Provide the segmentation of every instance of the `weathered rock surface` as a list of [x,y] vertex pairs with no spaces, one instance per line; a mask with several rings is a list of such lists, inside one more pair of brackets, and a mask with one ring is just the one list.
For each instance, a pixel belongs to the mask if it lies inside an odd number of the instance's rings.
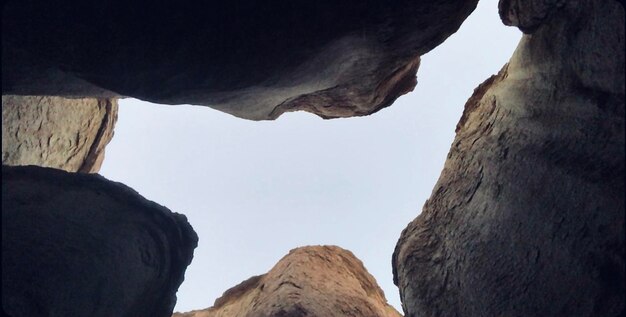
[[[512,16],[505,5],[500,6],[505,23],[522,26],[527,32],[510,61],[499,73],[478,87],[467,103],[442,174],[422,212],[402,233],[393,256],[395,282],[399,286],[405,316],[624,316],[625,312],[624,178],[625,172],[624,36],[624,8],[616,1],[561,1],[558,8],[532,6],[547,1],[501,1],[516,3],[517,12]],[[533,16],[534,11],[524,11],[529,7],[536,8],[540,16]]]
[[256,1],[167,1],[163,2],[114,0],[105,2],[73,0],[11,0],[4,6],[2,24],[2,83],[3,94],[108,97],[115,95],[129,96],[158,103],[206,105],[243,118],[258,120],[275,119],[285,111],[306,110],[325,118],[367,115],[388,106],[399,96],[413,89],[420,56],[437,46],[456,30],[476,6],[477,0],[399,1],[292,1],[267,3]]
[[184,313],[175,313],[172,317],[289,317],[322,316],[331,317],[335,316],[374,317],[397,317],[401,316],[394,308],[387,304],[384,294],[372,276],[367,272],[362,263],[350,251],[334,246],[308,246],[292,250],[284,257],[266,274],[253,277],[226,291],[223,296],[217,299],[212,308]]
[[91,174],[69,173],[61,170],[31,166],[25,167],[2,166],[2,306],[4,313],[13,316],[170,316],[176,301],[175,294],[184,277],[185,270],[191,261],[197,242],[197,236],[185,218],[143,198],[131,189],[121,184],[109,181],[98,175]]
[[70,99],[58,97],[40,96],[2,96],[2,165],[33,165],[56,168],[72,172],[98,173],[104,158],[105,148],[113,136],[113,131],[117,116],[118,107],[116,99]]

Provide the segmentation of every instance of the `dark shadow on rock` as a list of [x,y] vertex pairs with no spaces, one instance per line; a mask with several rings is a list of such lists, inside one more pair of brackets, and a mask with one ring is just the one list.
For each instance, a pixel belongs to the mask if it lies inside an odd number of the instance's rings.
[[183,215],[170,212],[167,208],[147,200],[125,185],[107,180],[99,175],[74,173],[32,166],[14,167],[2,166],[2,306],[4,311],[12,316],[170,316],[176,301],[176,292],[183,281],[185,270],[192,260],[193,250],[197,245],[197,236]]
[[434,48],[455,32],[476,6],[478,0],[396,1],[364,1],[360,0],[326,1],[152,1],[12,0],[5,5],[2,18],[2,94],[96,97],[128,96],[157,103],[206,105],[239,117],[256,120],[274,119],[286,111],[306,110],[325,118],[368,115],[390,105],[398,97],[413,89],[420,56]]

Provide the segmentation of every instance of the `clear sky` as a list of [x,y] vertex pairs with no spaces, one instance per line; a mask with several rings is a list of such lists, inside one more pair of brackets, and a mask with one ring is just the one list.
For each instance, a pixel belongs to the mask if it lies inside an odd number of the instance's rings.
[[187,217],[201,239],[178,295],[177,312],[208,308],[226,290],[253,275],[265,273],[292,248],[307,245],[332,244],[351,250],[377,280],[390,303],[401,311],[398,291],[392,280],[391,256],[401,231],[419,214],[441,171],[465,103],[476,86],[500,69],[509,59],[521,36],[517,29],[503,26],[498,17],[496,0],[481,0],[476,10],[453,36],[422,58],[417,86],[413,92],[400,98],[390,107],[368,117],[324,120],[307,113],[287,113],[275,121],[254,122],[236,118],[206,107],[158,105],[132,99],[121,100],[114,138],[108,146],[100,174],[132,187],[145,197]]

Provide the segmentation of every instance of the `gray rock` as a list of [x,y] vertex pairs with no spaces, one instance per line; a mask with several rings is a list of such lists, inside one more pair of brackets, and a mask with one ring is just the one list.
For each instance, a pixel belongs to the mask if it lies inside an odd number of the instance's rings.
[[420,56],[428,52],[454,33],[476,6],[477,0],[397,1],[283,1],[270,3],[255,1],[123,1],[87,2],[79,0],[10,0],[3,8],[2,31],[2,88],[3,94],[93,97],[129,96],[157,103],[206,105],[242,118],[257,120],[275,119],[286,111],[305,110],[326,118],[368,115],[390,105],[399,96],[414,89]]
[[[540,18],[534,18],[531,11],[516,13],[527,31],[509,63],[497,74],[478,87],[467,103],[442,174],[422,212],[402,233],[393,256],[394,280],[399,287],[405,316],[623,316],[625,312],[625,263],[624,196],[625,156],[624,49],[624,8],[616,1],[579,0],[562,3],[560,7],[538,11]],[[538,1],[513,1],[523,10]]]
[[346,316],[363,317],[402,317],[399,313],[387,303],[383,292],[361,262],[350,251],[334,246],[307,246],[293,249],[284,257],[266,274],[253,277],[226,291],[223,296],[217,299],[213,307],[185,313],[175,313],[172,317],[305,317],[309,316],[342,317]]
[[72,172],[98,173],[104,158],[105,148],[113,136],[113,131],[117,116],[118,107],[116,99],[97,99],[93,98],[77,99],[69,99],[60,97],[38,96],[6,96],[2,95],[2,165],[35,165],[60,169]]
[[109,181],[98,175],[74,173],[34,166],[20,167],[2,166],[2,306],[4,313],[10,316],[170,316],[176,301],[175,293],[183,280],[185,270],[191,261],[197,242],[197,236],[183,215],[172,213],[166,208],[145,199],[131,189],[121,184]]

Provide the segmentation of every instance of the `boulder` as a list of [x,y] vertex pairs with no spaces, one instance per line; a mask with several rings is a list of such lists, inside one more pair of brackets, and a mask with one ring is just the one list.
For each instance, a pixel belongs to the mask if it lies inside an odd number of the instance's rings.
[[456,30],[476,6],[478,0],[396,1],[284,1],[271,3],[255,1],[150,1],[12,0],[5,4],[2,14],[2,94],[96,97],[128,96],[157,103],[206,105],[242,118],[257,120],[275,119],[286,111],[305,110],[326,118],[368,115],[392,104],[397,97],[412,90],[416,83],[415,77],[421,56],[441,43]]
[[32,166],[9,167],[2,166],[2,309],[7,316],[170,316],[176,302],[175,294],[184,277],[185,268],[190,264],[197,241],[197,236],[183,215],[173,213],[164,207],[147,200],[131,189],[95,174],[70,173],[55,169]]
[[98,173],[103,160],[105,148],[113,136],[113,131],[117,116],[118,107],[116,99],[99,99],[93,98],[73,99],[45,96],[6,96],[2,95],[2,165],[35,165],[60,169],[73,172]]
[[183,313],[175,313],[173,317],[300,317],[312,316],[397,317],[401,316],[394,308],[388,305],[383,292],[361,262],[350,251],[334,246],[308,246],[293,249],[274,266],[268,273],[253,277],[228,290],[216,300],[214,306],[206,309]]
[[624,8],[616,1],[579,0],[575,1],[501,1],[500,12],[505,23],[518,26],[526,32],[509,63],[477,88],[467,103],[442,173],[421,214],[402,232],[393,256],[394,280],[399,287],[405,316],[623,316],[626,312],[625,297],[624,190],[625,162],[624,43]]

